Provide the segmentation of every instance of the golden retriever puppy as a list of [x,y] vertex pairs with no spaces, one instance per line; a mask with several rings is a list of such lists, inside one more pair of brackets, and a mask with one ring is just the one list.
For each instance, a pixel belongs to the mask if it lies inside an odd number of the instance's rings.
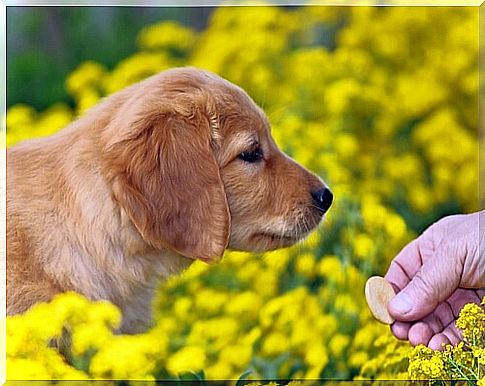
[[119,306],[123,314],[121,331],[131,333],[143,330],[149,321],[151,299],[158,280],[183,271],[195,258],[210,263],[218,261],[226,248],[259,252],[292,245],[317,226],[332,203],[332,194],[322,180],[299,165],[280,151],[271,137],[267,117],[242,89],[209,72],[191,68],[179,68],[160,73],[108,97],[76,121],[50,137],[28,141],[8,149],[7,159],[7,314],[21,313],[37,302],[50,300],[57,293],[73,290],[91,299],[106,299]]

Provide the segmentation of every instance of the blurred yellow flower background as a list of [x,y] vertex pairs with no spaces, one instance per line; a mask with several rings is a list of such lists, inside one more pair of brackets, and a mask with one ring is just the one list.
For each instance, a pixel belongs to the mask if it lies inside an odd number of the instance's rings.
[[[250,369],[250,379],[293,378],[443,378],[443,360],[421,348],[414,352],[408,345],[393,339],[388,327],[378,324],[369,313],[364,300],[364,283],[371,274],[383,275],[395,254],[424,228],[445,214],[478,211],[478,8],[452,7],[220,7],[213,12],[206,29],[197,31],[170,20],[145,27],[136,38],[139,50],[110,69],[90,60],[80,64],[66,80],[65,86],[75,102],[75,108],[60,104],[40,112],[26,105],[14,105],[7,111],[7,147],[25,139],[51,135],[98,102],[102,97],[158,72],[176,66],[191,65],[211,70],[244,88],[267,113],[273,125],[272,132],[279,146],[302,164],[322,176],[334,192],[336,200],[320,230],[295,247],[258,256],[228,251],[221,264],[211,267],[196,261],[186,273],[161,285],[154,303],[155,325],[146,333],[132,336],[112,335],[119,320],[119,311],[108,303],[88,301],[75,294],[62,295],[49,305],[37,305],[25,315],[8,318],[7,379],[85,379],[89,378],[168,379],[190,371],[195,378],[236,379]],[[62,328],[70,333],[71,349],[62,356],[48,342],[62,335]],[[483,365],[484,352],[477,349],[475,341],[473,350]],[[430,370],[422,371],[425,356]],[[484,332],[483,320],[477,329]]]

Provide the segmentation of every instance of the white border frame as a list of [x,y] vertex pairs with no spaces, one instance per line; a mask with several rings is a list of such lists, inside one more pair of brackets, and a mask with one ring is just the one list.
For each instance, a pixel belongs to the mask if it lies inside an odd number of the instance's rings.
[[[251,6],[307,6],[312,5],[331,6],[461,6],[479,7],[479,74],[485,61],[482,57],[481,43],[480,38],[485,30],[485,25],[481,19],[482,13],[485,17],[485,10],[482,6],[484,0],[371,0],[311,0],[307,1],[297,0],[270,0],[266,2],[233,0],[228,1],[200,0],[144,0],[142,4],[128,0],[107,0],[97,3],[93,0],[0,0],[0,49],[2,53],[0,63],[0,107],[1,111],[0,128],[0,195],[1,199],[0,204],[0,311],[0,362],[0,384],[3,385],[6,381],[6,59],[7,55],[6,48],[6,8],[12,6],[116,6],[157,7],[179,7],[240,6],[244,5]],[[485,160],[483,145],[485,141],[484,115],[481,101],[485,101],[485,96],[481,96],[485,81],[479,76],[479,118],[478,122],[479,132],[479,203],[481,210],[485,204],[485,188],[480,177],[485,177]],[[480,231],[485,233],[485,220],[480,222]],[[485,259],[479,268],[485,269]]]

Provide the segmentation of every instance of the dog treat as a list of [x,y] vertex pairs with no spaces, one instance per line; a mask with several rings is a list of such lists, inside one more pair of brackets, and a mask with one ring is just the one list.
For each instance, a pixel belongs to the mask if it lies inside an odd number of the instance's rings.
[[381,322],[387,324],[392,324],[394,320],[387,310],[387,306],[389,302],[395,295],[394,289],[389,282],[382,277],[374,276],[368,279],[365,286],[365,294],[368,305],[374,317]]

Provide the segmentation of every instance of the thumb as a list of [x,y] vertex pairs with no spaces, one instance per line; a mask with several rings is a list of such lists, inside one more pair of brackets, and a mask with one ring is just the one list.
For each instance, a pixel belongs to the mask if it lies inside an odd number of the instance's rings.
[[440,303],[449,297],[459,286],[462,269],[462,260],[457,253],[457,248],[446,243],[442,243],[432,256],[423,263],[420,269],[411,280],[388,304],[388,311],[398,321],[408,322],[421,319],[431,313],[437,306]]

